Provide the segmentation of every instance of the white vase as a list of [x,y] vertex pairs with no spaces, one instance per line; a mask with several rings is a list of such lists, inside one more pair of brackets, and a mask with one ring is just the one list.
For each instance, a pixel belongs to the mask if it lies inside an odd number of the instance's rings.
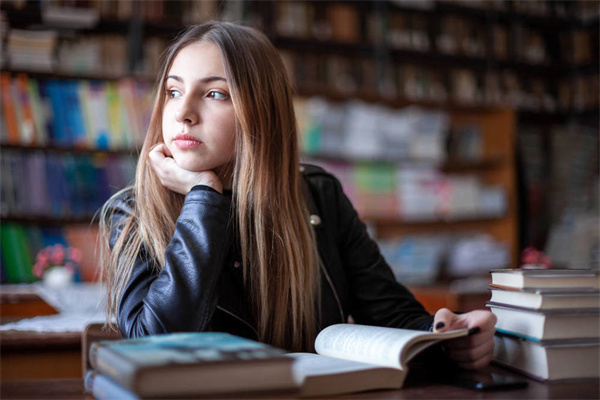
[[50,288],[57,289],[63,288],[67,287],[73,283],[73,274],[70,270],[63,266],[56,266],[58,267],[53,267],[44,272],[43,277],[43,281],[44,285]]

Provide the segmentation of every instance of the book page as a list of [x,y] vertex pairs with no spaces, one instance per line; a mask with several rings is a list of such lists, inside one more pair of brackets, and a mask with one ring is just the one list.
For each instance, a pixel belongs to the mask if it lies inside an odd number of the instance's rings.
[[294,379],[300,386],[307,376],[313,376],[337,374],[367,370],[371,369],[382,368],[376,365],[347,360],[319,355],[311,353],[290,353],[286,355],[294,359],[293,370]]
[[[315,342],[315,349],[318,354],[336,358],[368,363],[400,369],[403,369],[403,364],[424,348],[440,339],[462,336],[466,334],[466,330],[455,331],[441,334],[421,331],[350,324],[336,324],[328,327],[319,333]],[[430,343],[420,343],[417,350],[409,348],[414,342],[426,341]],[[402,358],[403,348],[406,355]]]

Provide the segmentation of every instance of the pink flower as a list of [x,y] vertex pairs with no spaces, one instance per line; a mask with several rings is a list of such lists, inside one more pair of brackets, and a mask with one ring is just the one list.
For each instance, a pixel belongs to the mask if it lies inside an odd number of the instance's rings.
[[82,258],[82,253],[79,249],[75,248],[71,248],[69,254],[70,252],[70,257],[74,262],[79,263],[81,262]]
[[71,273],[75,272],[82,258],[82,254],[80,250],[76,248],[66,247],[60,244],[54,244],[56,245],[46,247],[40,250],[36,256],[36,261],[33,267],[33,272],[37,277],[41,278],[46,270],[58,266],[65,266]]
[[58,244],[53,247],[52,252],[50,257],[52,264],[56,266],[61,265],[63,265],[65,261],[65,252],[62,246],[63,245]]

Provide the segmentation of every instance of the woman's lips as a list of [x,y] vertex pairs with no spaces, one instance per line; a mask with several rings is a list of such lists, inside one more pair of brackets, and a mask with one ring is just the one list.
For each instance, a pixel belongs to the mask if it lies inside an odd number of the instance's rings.
[[182,149],[189,149],[200,146],[203,142],[191,135],[185,134],[178,134],[174,139],[174,144],[177,146]]

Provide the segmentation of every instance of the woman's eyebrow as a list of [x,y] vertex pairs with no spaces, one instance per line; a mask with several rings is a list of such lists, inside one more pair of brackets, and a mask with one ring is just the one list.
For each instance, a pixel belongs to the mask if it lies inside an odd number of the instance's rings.
[[[220,81],[227,82],[226,79],[220,76],[209,76],[200,79],[196,82],[201,83],[208,83],[216,81]],[[170,75],[166,77],[165,81],[172,79],[178,82],[183,83],[183,79],[179,76],[175,75]]]

